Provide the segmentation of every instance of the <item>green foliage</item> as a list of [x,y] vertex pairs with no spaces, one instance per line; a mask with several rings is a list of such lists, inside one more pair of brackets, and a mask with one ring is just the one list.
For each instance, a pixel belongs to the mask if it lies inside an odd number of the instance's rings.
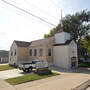
[[13,69],[15,68],[8,65],[3,65],[1,66],[0,67],[0,71],[8,70]]
[[62,21],[64,28],[65,31],[70,33],[73,40],[74,38],[75,41],[83,39],[82,38],[82,37],[87,35],[87,32],[89,29],[90,28],[88,24],[84,24],[87,22],[88,22],[88,13],[85,11],[83,11],[79,13],[78,12],[72,15],[67,15]]
[[90,46],[88,46],[88,52],[90,55]]
[[[76,42],[77,42],[78,48],[78,57],[86,52],[86,48],[89,42],[84,41],[86,40],[82,41],[84,42],[84,47],[82,47],[82,42],[80,41],[84,38],[83,37],[87,36],[88,32],[90,29],[90,24],[88,24],[89,19],[89,15],[87,11],[84,10],[80,12],[76,12],[76,13],[72,15],[68,15],[64,18],[63,18],[61,22],[62,22],[63,27],[64,31],[70,33],[71,34],[71,38]],[[60,30],[61,26],[61,24],[58,24],[56,28],[52,29],[49,34],[46,34],[45,37],[46,38],[53,36],[54,36],[55,33],[59,30]],[[89,51],[90,49],[90,48],[88,49]]]
[[86,67],[90,68],[90,62],[85,62],[87,63],[81,63],[77,66],[82,67]]
[[86,49],[87,49],[87,50],[90,55],[90,35],[87,35],[83,40],[82,38],[81,44],[82,42],[82,47]]
[[[80,41],[82,37],[87,35],[87,31],[89,30],[90,26],[90,25],[86,24],[83,23],[88,22],[89,17],[88,12],[84,11],[81,12],[78,12],[72,15],[68,15],[64,18],[62,20],[63,27],[65,31],[70,33],[73,40],[74,39],[76,42],[78,39],[78,42],[80,38]],[[53,28],[49,33],[50,34],[45,34],[44,37],[46,38],[54,36],[55,33],[59,30],[60,30],[61,26],[61,24],[58,24],[57,27]]]
[[60,23],[57,27],[50,30],[49,34],[45,34],[44,37],[44,38],[48,38],[54,36],[55,32],[56,33],[59,29],[60,31],[61,25]]
[[27,75],[21,76],[14,78],[6,79],[7,82],[13,85],[15,85],[23,83],[32,81],[41,79],[46,78],[53,76],[60,75],[57,73],[53,73],[48,75],[44,75],[42,76],[32,73],[33,74],[29,74]]

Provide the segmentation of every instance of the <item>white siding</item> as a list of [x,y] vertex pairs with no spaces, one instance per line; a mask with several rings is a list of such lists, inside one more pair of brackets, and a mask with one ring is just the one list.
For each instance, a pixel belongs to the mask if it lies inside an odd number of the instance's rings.
[[57,44],[64,43],[68,40],[70,40],[70,34],[65,32],[63,32],[55,34],[55,43]]
[[[55,46],[54,49],[54,65],[60,67],[69,69],[69,67],[70,69],[72,65],[71,60],[72,57],[76,57],[77,58],[77,49],[77,45],[73,40],[69,45]],[[78,59],[77,59],[76,60],[76,68],[78,65]],[[74,52],[74,53],[73,54],[73,52]]]
[[[17,46],[15,42],[14,41],[11,47],[10,46],[9,57],[9,64],[12,64],[13,66],[14,63],[17,64],[17,57],[18,53],[17,50]],[[13,52],[13,55],[11,57],[11,52]],[[14,55],[15,53],[15,49],[16,51],[16,55]]]
[[[71,57],[76,57],[77,58],[76,61],[76,66],[78,66],[78,62],[77,49],[77,44],[73,41],[72,41],[69,46],[68,49],[69,47],[69,60],[71,60]],[[70,62],[71,64],[71,61]]]
[[68,50],[69,52],[68,47],[69,46],[55,46],[54,49],[54,65],[60,67],[69,69],[68,68],[70,67],[69,61]]

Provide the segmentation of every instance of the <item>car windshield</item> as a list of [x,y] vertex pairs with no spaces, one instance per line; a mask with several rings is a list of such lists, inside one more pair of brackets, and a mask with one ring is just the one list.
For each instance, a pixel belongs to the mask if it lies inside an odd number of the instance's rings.
[[37,64],[35,63],[39,62],[41,61],[32,61],[33,64]]

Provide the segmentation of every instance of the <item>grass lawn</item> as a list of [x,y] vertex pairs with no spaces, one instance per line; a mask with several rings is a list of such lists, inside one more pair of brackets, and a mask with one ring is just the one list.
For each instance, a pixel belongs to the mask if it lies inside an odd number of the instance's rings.
[[59,75],[58,73],[53,73],[49,75],[45,75],[41,76],[33,73],[32,74],[28,74],[28,75],[21,76],[14,78],[7,79],[4,81],[6,81],[12,85],[15,85],[23,83],[32,81],[46,78],[54,76]]
[[0,67],[0,71],[9,70],[9,69],[13,69],[15,68],[8,65],[3,65],[1,66]]
[[90,68],[90,63],[81,63],[80,62],[79,67],[86,67]]

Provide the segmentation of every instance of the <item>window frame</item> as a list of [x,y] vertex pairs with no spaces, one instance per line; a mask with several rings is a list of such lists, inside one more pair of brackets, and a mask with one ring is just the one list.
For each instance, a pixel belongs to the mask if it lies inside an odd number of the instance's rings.
[[48,50],[48,56],[52,56],[52,49],[50,47]]
[[39,51],[40,56],[43,56],[43,49],[41,47]]
[[29,50],[29,55],[32,56],[32,49]]
[[13,51],[11,51],[11,56],[13,56]]
[[34,56],[37,56],[37,49],[34,49]]
[[14,56],[16,56],[16,50],[15,48]]

